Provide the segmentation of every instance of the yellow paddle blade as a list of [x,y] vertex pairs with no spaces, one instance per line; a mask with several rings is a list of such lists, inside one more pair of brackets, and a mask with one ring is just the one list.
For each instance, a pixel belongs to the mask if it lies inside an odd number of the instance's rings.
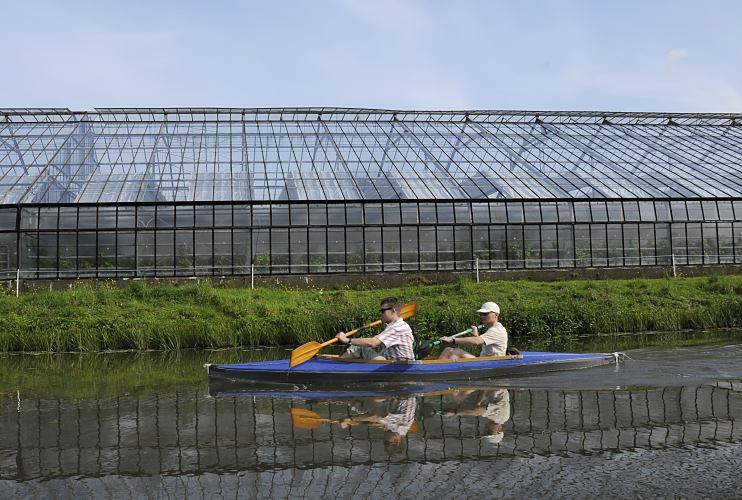
[[290,359],[290,368],[307,361],[316,355],[322,347],[320,343],[315,341],[311,341],[296,348],[292,351]]
[[[313,341],[304,344],[293,350],[291,354],[289,368],[292,368],[309,360],[315,356],[322,348],[336,342],[338,338],[333,338],[321,344]],[[401,318],[406,319],[415,315],[416,303],[403,305],[400,315]],[[382,321],[378,320],[351,331],[346,334],[348,336],[352,335],[363,329],[375,326],[380,325]]]
[[310,410],[299,408],[290,408],[292,423],[294,427],[305,429],[315,429],[320,426],[320,424],[328,420],[322,418],[316,413]]

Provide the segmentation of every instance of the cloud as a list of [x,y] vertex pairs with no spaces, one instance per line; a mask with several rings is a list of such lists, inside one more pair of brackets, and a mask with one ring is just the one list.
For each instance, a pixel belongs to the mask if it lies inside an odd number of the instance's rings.
[[677,62],[687,58],[688,54],[686,50],[682,49],[673,49],[668,52],[666,56],[667,61],[671,64],[675,64]]

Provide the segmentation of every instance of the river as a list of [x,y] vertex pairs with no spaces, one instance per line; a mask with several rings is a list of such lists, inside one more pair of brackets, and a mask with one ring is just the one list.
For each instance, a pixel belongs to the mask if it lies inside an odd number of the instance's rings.
[[287,349],[205,352],[48,355],[5,355],[1,357],[0,456],[0,488],[4,498],[48,497],[63,498],[143,497],[356,498],[384,496],[406,498],[437,496],[532,498],[742,497],[742,335],[739,331],[574,340],[568,349],[586,351],[624,350],[630,358],[621,365],[492,381],[454,388],[438,385],[391,391],[378,388],[343,389],[331,394],[252,393],[243,388],[210,390],[201,366],[205,362],[287,358]]

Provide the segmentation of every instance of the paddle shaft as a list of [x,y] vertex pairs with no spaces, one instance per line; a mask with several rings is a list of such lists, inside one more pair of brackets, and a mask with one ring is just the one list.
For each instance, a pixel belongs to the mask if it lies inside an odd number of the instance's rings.
[[[468,328],[468,329],[450,336],[451,338],[455,338],[467,334],[471,333],[473,330],[472,328]],[[432,342],[433,345],[437,345],[443,342],[442,341],[442,340],[437,340]],[[484,325],[478,325],[480,326],[476,327],[480,329],[484,327]]]

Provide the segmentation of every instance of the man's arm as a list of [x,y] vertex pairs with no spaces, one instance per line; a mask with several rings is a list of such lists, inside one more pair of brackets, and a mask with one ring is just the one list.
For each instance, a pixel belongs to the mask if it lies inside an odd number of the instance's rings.
[[375,348],[383,343],[374,337],[370,338],[348,338],[344,332],[339,332],[336,336],[341,343],[348,345],[350,344],[360,346],[366,346],[370,347]]

